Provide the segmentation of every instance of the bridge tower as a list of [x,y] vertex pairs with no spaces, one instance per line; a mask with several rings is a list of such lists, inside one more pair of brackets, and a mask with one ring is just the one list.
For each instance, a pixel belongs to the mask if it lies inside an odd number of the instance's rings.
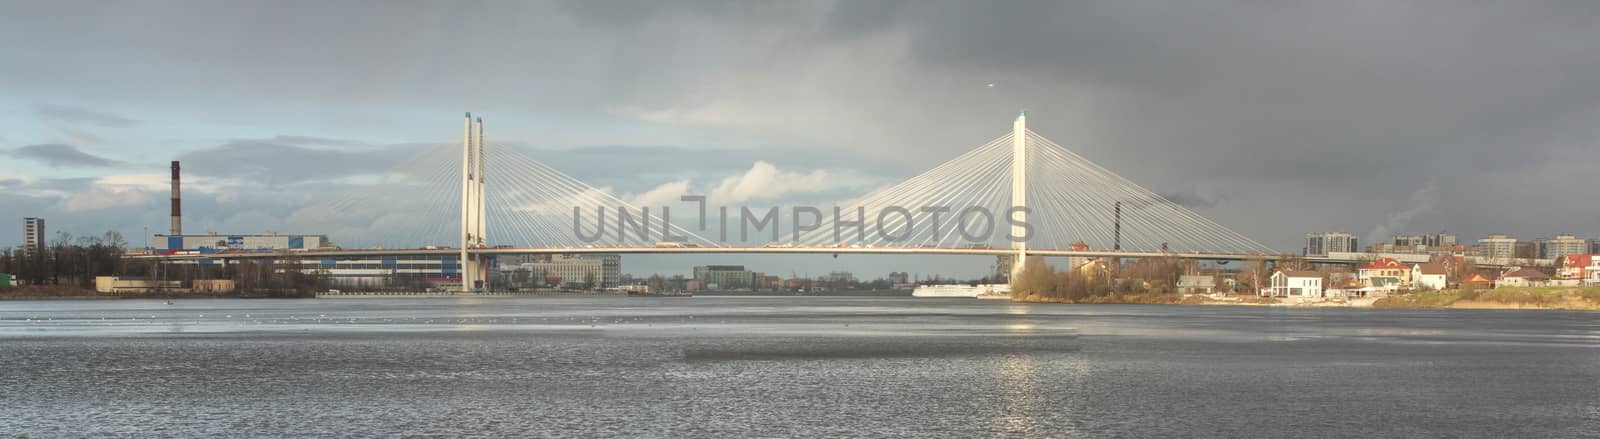
[[461,242],[459,259],[462,284],[461,292],[471,292],[478,288],[485,276],[486,267],[481,263],[478,256],[471,253],[468,249],[485,247],[486,243],[484,168],[483,124],[481,118],[474,120],[469,111],[465,117],[462,138],[462,173]]
[[[1013,124],[1012,156],[1012,207],[1027,208],[1027,133],[1025,112],[1020,112]],[[1011,272],[1011,281],[1016,282],[1026,265],[1027,259],[1027,246],[1025,240],[1013,241],[1012,247],[1016,252],[1010,262]],[[1014,217],[1017,221],[1012,227],[1012,236],[1019,237],[1024,236],[1026,229],[1022,224],[1027,222],[1027,212],[1016,212]],[[1003,256],[1001,263],[1005,262]]]

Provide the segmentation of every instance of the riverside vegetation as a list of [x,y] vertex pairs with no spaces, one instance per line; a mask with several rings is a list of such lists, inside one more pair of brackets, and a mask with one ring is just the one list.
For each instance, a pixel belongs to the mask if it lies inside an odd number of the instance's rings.
[[1051,266],[1036,259],[1029,261],[1012,286],[1012,300],[1020,302],[1065,303],[1175,304],[1191,303],[1198,304],[1206,301],[1200,297],[1183,297],[1175,285],[1184,268],[1179,261],[1169,258],[1147,258],[1125,264],[1093,262],[1077,269],[1057,272]]
[[26,286],[0,287],[0,298],[23,299],[103,296],[95,291],[95,278],[99,276],[118,276],[142,279],[160,279],[179,282],[186,285],[197,279],[230,279],[235,281],[238,290],[233,293],[163,292],[117,295],[125,298],[154,297],[314,297],[315,292],[328,288],[328,277],[320,273],[304,273],[298,269],[285,269],[302,267],[297,256],[289,255],[264,261],[248,260],[225,265],[159,264],[150,261],[134,262],[125,259],[128,243],[118,232],[108,231],[104,235],[76,237],[64,232],[58,232],[55,239],[47,245],[31,249],[15,248],[0,249],[0,273],[15,275],[17,280]]
[[1542,309],[1565,310],[1600,310],[1600,287],[1504,287],[1492,289],[1477,289],[1469,287],[1457,290],[1431,291],[1397,295],[1376,300],[1372,306],[1383,308],[1447,308],[1470,309]]
[[[1175,283],[1185,268],[1179,261],[1161,258],[1128,263],[1117,269],[1118,264],[1096,264],[1074,270],[1058,271],[1040,261],[1030,261],[1012,287],[1012,300],[1016,302],[1098,304],[1258,305],[1287,305],[1291,303],[1274,298],[1249,296],[1220,300],[1196,294],[1182,295]],[[1371,301],[1371,307],[1383,308],[1529,309],[1572,310],[1600,310],[1600,287],[1504,287],[1493,289],[1474,288],[1470,284],[1459,290],[1404,292]],[[1323,305],[1349,303],[1342,300],[1334,300]]]

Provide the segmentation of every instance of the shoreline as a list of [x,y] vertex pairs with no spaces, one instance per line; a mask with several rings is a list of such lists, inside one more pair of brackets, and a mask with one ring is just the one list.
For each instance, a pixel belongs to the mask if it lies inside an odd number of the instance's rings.
[[1600,288],[1548,287],[1507,287],[1496,289],[1462,292],[1457,290],[1396,294],[1381,298],[1264,298],[1253,296],[1224,296],[1225,298],[1197,295],[1183,297],[1166,295],[1100,296],[1081,301],[1050,297],[1030,296],[1011,299],[1018,303],[1107,304],[1233,306],[1259,306],[1305,308],[1439,309],[1500,310],[1600,311]]

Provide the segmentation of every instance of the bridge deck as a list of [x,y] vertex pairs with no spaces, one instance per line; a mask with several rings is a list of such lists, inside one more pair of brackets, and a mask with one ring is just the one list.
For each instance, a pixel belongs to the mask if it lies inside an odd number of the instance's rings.
[[[591,247],[509,247],[468,249],[469,253],[482,255],[559,253],[564,254],[869,254],[878,255],[903,254],[997,256],[1015,254],[1015,249],[983,247],[961,248],[905,247],[800,247],[774,246],[742,247],[600,247]],[[338,249],[286,252],[222,252],[205,254],[195,253],[130,256],[142,259],[229,259],[291,257],[313,258],[318,257],[348,257],[390,255],[435,255],[440,256],[459,255],[461,250],[457,248],[435,248],[431,249]],[[1028,249],[1028,255],[1055,257],[1119,257],[1138,258],[1171,257],[1186,259],[1225,260],[1242,260],[1253,259],[1278,260],[1290,257],[1286,255],[1229,253],[1141,251],[1073,251],[1061,249]]]

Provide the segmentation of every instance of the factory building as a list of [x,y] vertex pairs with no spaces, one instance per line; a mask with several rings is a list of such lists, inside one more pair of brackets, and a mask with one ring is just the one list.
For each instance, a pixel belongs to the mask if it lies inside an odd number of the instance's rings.
[[302,274],[326,277],[328,287],[355,289],[422,289],[436,287],[459,286],[460,281],[459,264],[455,256],[397,255],[373,255],[315,258],[302,258],[291,255],[286,257],[253,258],[240,260],[228,259],[192,259],[168,261],[162,263],[180,265],[220,266],[224,277],[235,277],[235,270],[240,270],[244,267],[265,265],[269,271],[284,273],[297,266]]
[[529,254],[505,257],[498,269],[507,279],[515,279],[518,287],[539,286],[555,286],[571,288],[611,288],[619,285],[621,259],[620,255]]
[[696,266],[693,270],[693,279],[703,282],[706,289],[720,289],[726,290],[751,288],[754,283],[754,273],[746,269],[741,265],[710,265],[706,266]]
[[298,235],[276,234],[254,235],[221,235],[217,234],[197,235],[170,235],[156,234],[151,241],[154,251],[158,253],[170,253],[182,251],[211,252],[230,251],[276,251],[317,249],[332,247],[326,235]]
[[304,273],[327,275],[331,285],[344,288],[389,288],[410,286],[418,288],[460,284],[460,264],[454,256],[388,255],[311,259],[298,259]]

